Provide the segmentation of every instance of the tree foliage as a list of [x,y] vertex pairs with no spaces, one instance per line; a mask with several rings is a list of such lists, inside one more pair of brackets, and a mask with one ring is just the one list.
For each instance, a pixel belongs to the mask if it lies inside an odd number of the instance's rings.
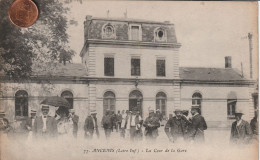
[[63,62],[70,61],[75,53],[68,45],[68,39],[69,37],[66,31],[68,26],[68,20],[66,15],[69,11],[69,7],[65,7],[63,3],[56,0],[34,0],[39,10],[39,17],[35,24],[30,27],[26,28],[21,28],[14,25],[10,22],[8,15],[8,9],[13,0],[0,0],[0,56],[0,70],[4,71],[8,75],[13,78],[27,78],[31,75],[33,66],[36,65],[39,67],[46,67],[43,65],[49,62]]

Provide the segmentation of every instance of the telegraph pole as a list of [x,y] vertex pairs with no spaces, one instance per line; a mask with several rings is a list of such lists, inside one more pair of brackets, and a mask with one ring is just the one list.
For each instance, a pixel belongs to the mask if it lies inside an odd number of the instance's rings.
[[252,35],[253,37],[252,33],[248,33],[249,47],[249,52],[250,56],[249,54],[250,58],[250,76],[251,80],[253,77],[253,73],[252,58],[252,49],[253,51],[252,42]]

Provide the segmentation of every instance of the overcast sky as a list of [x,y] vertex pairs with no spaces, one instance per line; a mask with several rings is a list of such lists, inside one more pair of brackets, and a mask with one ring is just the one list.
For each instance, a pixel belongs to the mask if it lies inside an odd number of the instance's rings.
[[258,59],[257,54],[257,2],[211,2],[165,2],[145,1],[141,2],[135,1],[82,1],[84,3],[74,2],[68,5],[71,9],[69,16],[70,19],[74,19],[78,22],[78,26],[71,26],[68,30],[70,37],[70,47],[75,50],[77,54],[73,59],[73,63],[80,63],[81,61],[79,54],[83,46],[84,40],[84,28],[83,23],[87,14],[96,17],[107,17],[107,10],[111,11],[109,17],[124,17],[124,13],[127,9],[127,14],[128,18],[143,19],[157,21],[169,21],[175,24],[176,33],[178,42],[182,44],[179,54],[180,54],[180,66],[203,67],[224,67],[224,56],[232,56],[232,67],[241,70],[241,61],[243,65],[245,75],[249,73],[249,48],[247,34],[249,32],[253,33],[253,49],[255,68]]

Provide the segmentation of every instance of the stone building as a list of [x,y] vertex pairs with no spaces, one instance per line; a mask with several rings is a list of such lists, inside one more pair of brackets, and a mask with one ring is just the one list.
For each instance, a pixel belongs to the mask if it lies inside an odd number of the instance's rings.
[[84,45],[80,54],[82,60],[82,64],[57,64],[53,69],[49,68],[45,71],[39,71],[34,67],[34,75],[31,81],[18,83],[4,78],[1,84],[1,103],[5,108],[7,116],[10,120],[15,120],[29,115],[31,107],[40,110],[40,102],[47,96],[54,95],[62,96],[68,99],[79,116],[81,125],[82,125],[90,109],[96,109],[98,113],[98,119],[101,120],[105,110],[109,109],[114,111],[123,110],[132,110],[133,107],[137,107],[143,117],[147,117],[149,108],[156,110],[160,109],[166,119],[176,108],[183,109],[189,109],[193,104],[201,107],[202,113],[210,127],[228,127],[233,120],[235,110],[242,109],[245,114],[245,119],[250,120],[254,115],[254,109],[252,95],[254,91],[254,81],[245,78],[231,66],[231,57],[226,57],[226,63],[223,59],[224,68],[201,68],[179,67],[179,60],[180,50],[181,45],[177,40],[174,25],[167,21],[163,22],[159,22],[131,19],[97,18],[87,15],[84,24]]

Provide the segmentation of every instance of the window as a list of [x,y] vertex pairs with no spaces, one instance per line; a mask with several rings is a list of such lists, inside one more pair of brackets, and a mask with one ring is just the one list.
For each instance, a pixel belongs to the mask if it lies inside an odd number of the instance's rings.
[[160,42],[166,42],[167,38],[165,29],[161,28],[156,28],[154,32],[154,40],[158,42],[162,41]]
[[235,92],[233,91],[232,91],[228,93],[227,98],[227,117],[231,119],[235,118],[235,114],[237,102],[237,96]]
[[115,39],[116,37],[115,27],[111,24],[109,22],[107,25],[106,23],[103,27],[102,32],[102,38],[105,39]]
[[157,59],[156,64],[157,71],[155,72],[157,72],[157,76],[165,76],[165,60],[161,59]]
[[132,58],[131,61],[131,75],[134,76],[140,76],[140,59],[138,58]]
[[236,108],[237,99],[228,99],[227,102],[227,114],[228,118],[235,118],[235,114]]
[[161,92],[159,92],[158,94],[157,92],[156,99],[156,110],[159,109],[163,116],[166,116],[166,104],[167,98],[165,93]]
[[103,97],[103,113],[105,116],[106,110],[110,109],[108,110],[114,111],[116,110],[115,105],[115,94],[113,92],[109,91],[105,92],[105,93]]
[[141,116],[143,116],[143,106],[142,108],[143,97],[142,93],[138,90],[133,90],[129,95],[129,111],[133,111],[133,108],[137,108],[137,109],[140,113]]
[[65,98],[70,104],[70,109],[74,108],[73,107],[73,94],[69,91],[65,91],[61,93],[61,97]]
[[137,41],[141,41],[142,39],[142,32],[141,25],[139,24],[130,24],[129,27],[129,31],[128,36],[129,34],[129,40]]
[[23,117],[28,116],[28,94],[27,92],[23,90],[20,90],[16,92],[15,97],[15,116],[18,117]]
[[114,58],[112,57],[105,57],[104,60],[104,72],[105,76],[114,76]]
[[193,94],[192,97],[192,106],[198,106],[200,109],[201,111],[202,99],[202,95],[199,93],[197,92]]
[[132,40],[139,40],[139,26],[132,26],[131,28],[131,32]]

